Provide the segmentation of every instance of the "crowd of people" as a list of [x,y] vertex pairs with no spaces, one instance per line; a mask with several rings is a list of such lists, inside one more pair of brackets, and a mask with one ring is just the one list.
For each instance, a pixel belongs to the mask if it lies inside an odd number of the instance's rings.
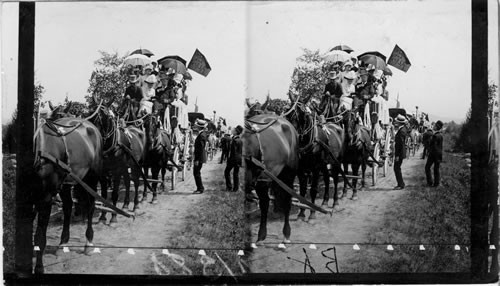
[[323,118],[326,120],[335,116],[345,110],[355,110],[359,121],[363,125],[371,129],[381,127],[390,123],[389,110],[388,106],[389,94],[386,88],[387,87],[388,77],[383,71],[370,64],[365,64],[353,58],[343,62],[337,62],[327,68],[327,81],[323,95],[319,106],[319,110]]
[[171,68],[162,67],[158,68],[155,62],[142,66],[129,66],[125,69],[128,75],[128,85],[125,91],[124,100],[120,109],[120,115],[129,118],[129,120],[134,120],[153,113],[159,115],[162,127],[171,133],[176,128],[185,129],[189,128],[189,124],[187,108],[188,100],[186,93],[188,82],[181,73],[177,73]]

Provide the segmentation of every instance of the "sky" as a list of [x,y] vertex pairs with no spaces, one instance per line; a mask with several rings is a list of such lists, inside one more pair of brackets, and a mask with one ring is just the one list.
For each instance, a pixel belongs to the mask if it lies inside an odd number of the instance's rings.
[[[66,95],[72,100],[83,101],[94,62],[99,57],[98,50],[124,54],[140,47],[152,50],[158,58],[167,55],[177,54],[189,60],[196,48],[204,53],[213,69],[206,78],[191,71],[194,78],[187,91],[190,97],[190,112],[197,96],[200,111],[209,117],[214,109],[220,115],[228,118],[231,124],[241,124],[245,97],[263,101],[269,90],[272,98],[285,98],[296,61],[304,48],[326,52],[335,45],[346,44],[353,48],[355,54],[376,50],[388,56],[396,44],[404,50],[412,64],[407,73],[391,68],[394,74],[387,87],[393,100],[398,96],[402,106],[411,112],[418,106],[420,111],[459,121],[463,120],[471,102],[471,6],[469,0],[426,0],[422,1],[369,1],[211,2],[122,2],[36,3],[35,71],[37,80],[46,88],[45,98],[61,103]],[[2,3],[2,121],[9,119],[17,101],[17,30],[18,3]],[[498,83],[498,50],[496,1],[489,1],[490,28],[490,80]]]

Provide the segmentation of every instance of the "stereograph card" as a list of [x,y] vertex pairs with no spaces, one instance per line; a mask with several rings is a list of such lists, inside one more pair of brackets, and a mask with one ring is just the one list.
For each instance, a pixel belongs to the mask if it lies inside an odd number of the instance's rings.
[[269,284],[282,283],[328,284],[437,283],[496,283],[498,276],[498,244],[499,48],[499,3],[495,1],[184,1],[2,2],[2,57],[3,274],[8,284],[137,283]]

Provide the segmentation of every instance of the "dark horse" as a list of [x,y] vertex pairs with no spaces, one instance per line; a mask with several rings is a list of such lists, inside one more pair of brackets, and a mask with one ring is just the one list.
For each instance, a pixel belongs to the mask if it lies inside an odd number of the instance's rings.
[[[261,212],[261,217],[257,243],[265,240],[267,233],[267,217],[270,198],[268,193],[269,185],[269,181],[260,168],[257,167],[251,160],[252,157],[262,162],[271,173],[276,176],[292,189],[298,166],[298,134],[292,124],[285,119],[276,115],[260,114],[245,120],[245,129],[242,134],[243,148],[243,155],[245,159],[245,190],[247,194],[253,189],[255,189],[259,198],[259,205]],[[275,192],[275,206],[283,212],[284,216],[284,223],[283,232],[285,242],[289,242],[291,231],[289,220],[289,215],[291,207],[291,195],[284,191],[273,181],[272,186]]]
[[[310,193],[311,201],[314,205],[317,194],[320,172],[323,174],[324,186],[325,187],[323,205],[327,205],[329,198],[329,180],[331,175],[335,181],[334,208],[338,206],[337,193],[338,175],[340,168],[343,140],[343,130],[338,126],[333,123],[319,123],[317,119],[317,115],[310,111],[306,104],[290,98],[292,102],[296,101],[292,108],[283,115],[291,122],[298,132],[299,156],[299,163],[298,174],[300,186],[300,194],[305,197],[308,185],[308,174],[311,174],[311,182]],[[305,216],[305,209],[301,208],[298,217],[304,220]],[[316,218],[315,211],[311,210],[309,220]]]
[[[366,127],[361,125],[358,121],[355,112],[351,110],[352,111],[344,111],[343,122],[345,133],[345,140],[344,142],[345,146],[343,156],[343,161],[344,171],[348,172],[348,165],[351,164],[353,176],[358,176],[359,167],[361,166],[362,175],[361,178],[361,184],[363,189],[365,186],[365,174],[371,149],[370,130]],[[353,178],[352,184],[353,190],[352,199],[357,201],[357,178]],[[341,199],[345,197],[347,193],[347,182],[345,182]]]
[[[61,118],[54,121],[50,119],[40,124],[34,136],[35,156],[34,169],[42,181],[41,193],[37,194],[40,199],[36,204],[38,215],[38,221],[35,236],[35,245],[39,247],[36,257],[35,273],[44,273],[43,256],[46,245],[46,233],[50,215],[53,196],[59,192],[63,203],[64,221],[60,244],[61,248],[68,243],[70,236],[70,221],[73,203],[71,189],[73,181],[67,177],[67,172],[62,168],[66,164],[73,174],[87,184],[90,188],[95,189],[102,170],[102,138],[97,127],[89,121],[78,118]],[[87,254],[92,243],[94,234],[92,226],[92,219],[95,207],[95,199],[79,185],[75,185],[75,196],[87,217],[87,223],[85,251]],[[58,165],[52,161],[59,162]]]
[[[157,116],[151,116],[145,121],[146,143],[146,160],[143,168],[145,174],[148,174],[149,168],[151,168],[153,182],[152,187],[153,197],[151,203],[157,203],[157,181],[161,169],[162,181],[163,183],[167,169],[170,169],[169,165],[169,161],[171,161],[173,154],[172,150],[171,137],[166,130],[160,128],[161,123]],[[146,190],[143,196],[143,200],[145,200],[147,196]]]

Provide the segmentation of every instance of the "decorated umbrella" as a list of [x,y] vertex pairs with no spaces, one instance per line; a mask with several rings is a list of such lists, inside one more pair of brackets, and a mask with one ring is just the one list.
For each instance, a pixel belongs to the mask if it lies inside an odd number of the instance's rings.
[[371,52],[366,52],[358,56],[358,60],[361,57],[368,55],[373,55],[379,57],[384,60],[385,63],[386,59],[386,56],[381,53],[377,51],[369,51]]
[[387,65],[383,71],[384,75],[392,76],[393,74],[391,69],[390,69]]
[[362,61],[366,64],[372,64],[375,68],[380,70],[384,70],[386,67],[387,66],[385,62],[381,57],[371,54],[365,54],[358,56],[358,59]]
[[335,50],[346,51],[344,52],[350,53],[354,51],[353,49],[346,45],[339,45],[337,46],[336,46],[330,50],[330,52]]
[[139,49],[138,49],[132,52],[131,55],[135,54],[139,54],[144,55],[150,57],[154,55],[151,51],[147,49],[141,49],[143,48]]
[[323,59],[327,62],[344,62],[350,59],[351,57],[347,52],[339,50],[332,50],[324,55]]
[[184,64],[185,66],[187,62],[187,61],[181,57],[176,55],[169,55],[171,56],[166,56],[162,58],[157,61],[159,63],[161,61],[163,61],[169,59],[177,60]]
[[184,75],[187,71],[187,69],[185,63],[185,59],[183,63],[183,59],[177,56],[168,56],[158,60],[157,62],[166,68],[170,68],[174,69],[176,73],[179,73]]
[[140,54],[134,54],[125,58],[124,62],[124,66],[130,65],[134,66],[138,66],[139,65],[144,66],[151,63],[152,61],[150,58],[144,55]]

